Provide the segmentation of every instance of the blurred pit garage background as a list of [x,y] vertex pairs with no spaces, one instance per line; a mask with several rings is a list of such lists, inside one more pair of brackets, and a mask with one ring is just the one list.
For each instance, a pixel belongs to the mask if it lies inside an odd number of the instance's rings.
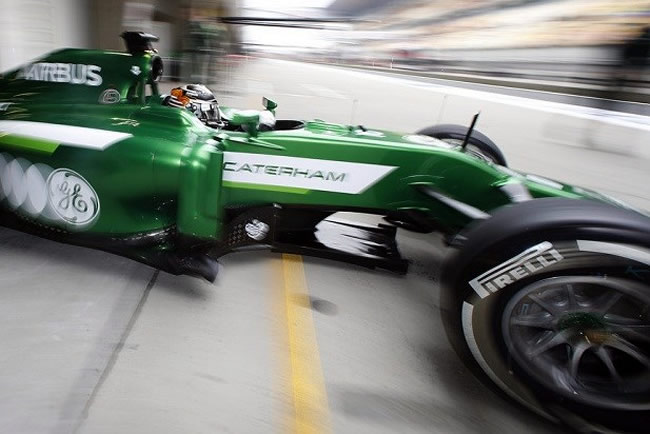
[[[402,277],[318,259],[304,258],[304,280],[291,289],[281,277],[283,265],[277,254],[258,252],[226,256],[216,284],[166,275],[124,258],[47,241],[0,228],[0,433],[224,432],[249,433],[290,432],[297,402],[312,411],[313,432],[360,433],[561,433],[561,429],[491,393],[465,369],[446,341],[437,309],[438,275],[445,248],[439,238],[398,232],[403,255],[412,261],[410,275]],[[162,89],[167,92],[179,83],[198,82],[210,85],[222,105],[260,109],[263,95],[279,102],[278,117],[324,120],[408,132],[439,123],[469,124],[475,112],[482,112],[476,128],[498,143],[513,168],[595,189],[650,211],[650,82],[648,62],[649,0],[0,0],[0,72],[62,47],[79,47],[124,50],[119,35],[123,30],[141,30],[161,37],[156,46],[166,63]],[[308,367],[322,385],[316,399],[296,397],[286,330],[297,331],[310,350]],[[285,308],[297,310],[303,329],[287,323]],[[282,295],[300,291],[294,300]]]

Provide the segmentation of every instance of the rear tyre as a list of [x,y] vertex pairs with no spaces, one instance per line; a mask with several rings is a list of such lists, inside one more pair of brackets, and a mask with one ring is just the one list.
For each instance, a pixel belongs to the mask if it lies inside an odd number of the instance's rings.
[[[466,148],[465,152],[483,160],[507,167],[507,163],[503,154],[496,144],[485,135],[475,129],[471,135]],[[417,132],[417,134],[433,137],[444,141],[451,144],[460,146],[463,142],[468,130],[468,127],[450,124],[438,125],[425,128]]]
[[551,419],[558,419],[580,430],[616,429],[632,432],[645,430],[644,420],[650,420],[650,239],[650,220],[638,214],[595,202],[555,199],[541,199],[503,209],[468,232],[468,243],[443,269],[450,271],[443,277],[442,306],[445,327],[453,347],[469,367],[485,381],[519,403]]

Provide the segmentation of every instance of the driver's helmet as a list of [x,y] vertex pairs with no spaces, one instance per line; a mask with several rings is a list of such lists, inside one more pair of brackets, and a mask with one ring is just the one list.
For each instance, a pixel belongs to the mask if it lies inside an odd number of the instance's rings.
[[165,100],[165,104],[175,107],[188,109],[192,112],[205,124],[211,126],[216,126],[221,123],[220,114],[218,103],[213,93],[206,86],[199,84],[189,84],[184,86],[172,89],[169,97]]

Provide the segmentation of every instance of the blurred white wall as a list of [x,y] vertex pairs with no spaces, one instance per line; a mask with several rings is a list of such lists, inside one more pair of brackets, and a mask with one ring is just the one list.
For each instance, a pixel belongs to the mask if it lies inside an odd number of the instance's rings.
[[159,37],[159,41],[154,44],[159,53],[163,57],[168,57],[172,55],[173,51],[174,45],[173,25],[165,22],[153,21],[152,26],[151,32],[155,35]]
[[91,42],[91,32],[89,4],[88,0],[0,0],[0,71],[10,69],[55,49],[67,47],[89,47]]
[[152,20],[155,6],[153,3],[149,3],[138,0],[136,1],[126,1],[123,6],[123,10],[122,29],[129,31],[141,31],[149,33],[153,32]]

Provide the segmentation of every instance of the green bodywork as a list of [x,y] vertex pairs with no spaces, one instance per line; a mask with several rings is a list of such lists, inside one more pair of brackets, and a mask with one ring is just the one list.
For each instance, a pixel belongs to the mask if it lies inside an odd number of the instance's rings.
[[[423,144],[408,135],[316,121],[306,122],[303,128],[252,133],[213,129],[204,125],[189,111],[162,105],[162,99],[150,77],[151,56],[99,51],[66,49],[52,53],[30,64],[4,74],[0,80],[0,152],[8,158],[24,158],[23,166],[42,164],[54,169],[65,168],[77,173],[93,187],[101,205],[99,215],[92,225],[80,229],[69,223],[41,219],[3,201],[15,214],[53,228],[117,237],[149,232],[175,226],[180,234],[200,239],[219,241],[224,235],[228,209],[273,204],[341,210],[356,210],[384,215],[393,212],[417,211],[446,231],[453,232],[465,226],[472,218],[423,192],[418,186],[426,186],[443,195],[487,213],[513,201],[500,187],[508,183],[523,183],[533,197],[556,196],[607,200],[597,194],[562,184],[532,180],[510,170],[484,161],[434,138]],[[20,132],[3,130],[4,121],[22,121],[76,126],[129,134],[104,149],[90,149],[45,137],[34,137],[28,129]],[[390,167],[389,172],[358,192],[327,191],[291,184],[291,179],[314,179],[323,184],[342,187],[365,176],[353,168],[333,171],[328,165],[331,161],[360,163]],[[236,153],[311,159],[310,167],[259,163],[246,165],[245,158]],[[69,71],[76,72],[78,81],[84,68],[77,65],[93,65],[100,68],[101,84],[87,78],[85,83],[70,83]],[[267,180],[267,184],[254,182],[256,174]],[[278,185],[268,185],[269,177],[278,177]],[[237,173],[250,177],[245,182],[237,177]]]

